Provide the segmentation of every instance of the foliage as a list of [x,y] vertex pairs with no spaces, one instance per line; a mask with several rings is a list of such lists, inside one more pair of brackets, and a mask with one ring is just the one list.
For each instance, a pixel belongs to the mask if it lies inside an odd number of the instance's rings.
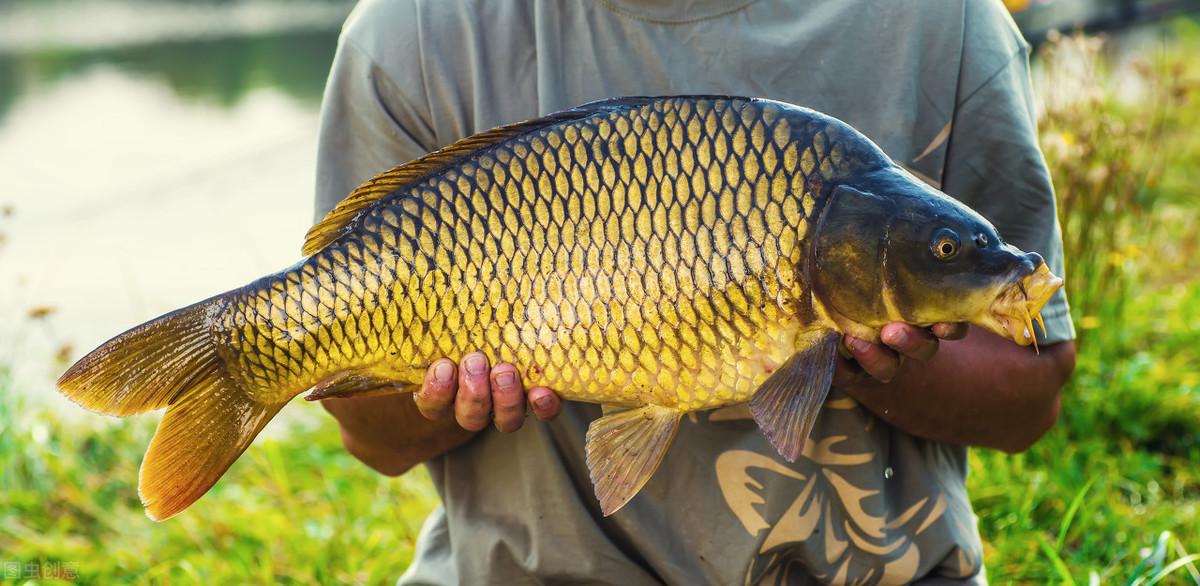
[[[1131,320],[1123,338],[1134,351],[1112,362],[1103,359],[1099,337],[1082,348],[1075,378],[1065,391],[1059,425],[1026,453],[1015,455],[973,450],[969,486],[987,548],[985,554],[992,582],[1047,583],[1063,580],[1062,567],[1074,579],[1084,583],[1093,572],[1105,583],[1131,579],[1143,556],[1141,550],[1152,546],[1164,530],[1172,533],[1165,564],[1200,551],[1200,449],[1196,429],[1200,416],[1200,328],[1200,285],[1192,284],[1146,294],[1140,290],[1132,307],[1137,312],[1176,311],[1177,320]],[[1194,324],[1186,331],[1178,323]]]
[[268,34],[210,40],[188,39],[160,43],[87,50],[65,49],[49,49],[17,54],[0,54],[0,121],[18,97],[42,85],[52,85],[99,66],[111,66],[136,76],[161,80],[177,95],[189,100],[227,107],[234,106],[255,90],[264,87],[272,87],[303,103],[314,105],[320,101],[336,43],[337,31],[312,31]]
[[327,416],[314,429],[293,429],[292,440],[260,440],[232,467],[226,478],[186,514],[158,525],[146,517],[136,495],[138,464],[153,431],[151,421],[86,418],[71,421],[43,408],[31,408],[7,390],[0,379],[0,579],[68,577],[85,584],[142,583],[198,583],[375,584],[394,580],[409,563],[419,526],[438,498],[423,471],[385,481],[343,451],[336,427]]
[[1176,24],[1173,43],[1119,62],[1108,57],[1100,40],[1081,37],[1052,39],[1041,55],[1038,89],[1045,102],[1041,122],[1043,144],[1059,198],[1073,317],[1082,335],[1076,374],[1064,392],[1059,425],[1028,452],[1014,456],[974,450],[969,482],[984,539],[991,580],[996,583],[1200,583],[1200,308],[1200,260],[1196,256],[1197,201],[1192,173],[1200,159],[1200,83],[1200,63],[1194,58],[1200,42],[1195,25]]
[[1196,80],[1187,79],[1186,60],[1165,53],[1148,58],[1140,55],[1121,65],[1103,57],[1104,39],[1097,37],[1052,35],[1040,54],[1040,92],[1043,104],[1041,120],[1042,144],[1056,184],[1071,298],[1085,334],[1100,323],[1118,328],[1131,283],[1138,275],[1149,216],[1171,192],[1158,188],[1174,157],[1160,151],[1161,146],[1186,144],[1188,127],[1181,125],[1195,99]]

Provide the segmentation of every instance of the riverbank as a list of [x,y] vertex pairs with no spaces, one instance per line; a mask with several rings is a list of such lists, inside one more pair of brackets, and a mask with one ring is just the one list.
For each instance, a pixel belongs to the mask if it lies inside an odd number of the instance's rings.
[[71,2],[12,2],[0,6],[0,53],[47,51],[108,49],[171,42],[182,42],[279,34],[288,32],[337,31],[354,4],[346,0],[245,0],[237,2],[138,2],[111,0],[78,0]]

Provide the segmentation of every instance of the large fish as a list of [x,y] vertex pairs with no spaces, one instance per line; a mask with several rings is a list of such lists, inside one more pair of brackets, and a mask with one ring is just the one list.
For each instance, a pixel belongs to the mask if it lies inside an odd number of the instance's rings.
[[479,134],[375,177],[353,192],[308,233],[299,264],[158,318],[105,342],[69,369],[58,382],[62,392],[88,409],[119,416],[166,408],[140,470],[140,494],[150,517],[163,520],[185,509],[209,489],[283,405],[306,389],[319,399],[415,390],[432,360],[476,350],[522,367],[526,381],[555,388],[565,399],[603,404],[606,410],[587,431],[586,457],[601,509],[609,515],[633,497],[657,467],[685,413],[745,402],[768,438],[788,461],[797,458],[827,393],[843,333],[874,341],[884,323],[972,322],[1024,345],[1035,341],[1032,321],[1060,283],[1038,256],[1004,244],[994,227],[971,209],[914,178],[854,128],[818,112],[775,101],[715,96],[611,99]]

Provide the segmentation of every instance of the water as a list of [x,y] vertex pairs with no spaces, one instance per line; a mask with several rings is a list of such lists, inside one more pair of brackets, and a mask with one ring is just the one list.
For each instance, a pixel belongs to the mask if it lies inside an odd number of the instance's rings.
[[35,400],[60,401],[52,382],[66,364],[114,334],[157,315],[239,285],[297,261],[303,234],[310,223],[318,104],[335,45],[338,20],[332,20],[323,30],[133,45],[109,42],[93,47],[32,47],[0,54],[0,318],[0,365],[10,365],[16,391]]

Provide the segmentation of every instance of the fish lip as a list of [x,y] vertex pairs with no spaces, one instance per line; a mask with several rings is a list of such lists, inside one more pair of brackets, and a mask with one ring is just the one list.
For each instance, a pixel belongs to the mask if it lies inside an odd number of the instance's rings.
[[1035,268],[1021,267],[1015,270],[1009,280],[1010,284],[1002,289],[988,309],[987,315],[983,325],[992,331],[1013,341],[1020,346],[1036,345],[1036,334],[1032,325],[1034,321],[1041,325],[1044,333],[1044,325],[1040,313],[1042,309],[1056,291],[1063,286],[1064,280],[1052,273],[1046,263],[1042,262]]

